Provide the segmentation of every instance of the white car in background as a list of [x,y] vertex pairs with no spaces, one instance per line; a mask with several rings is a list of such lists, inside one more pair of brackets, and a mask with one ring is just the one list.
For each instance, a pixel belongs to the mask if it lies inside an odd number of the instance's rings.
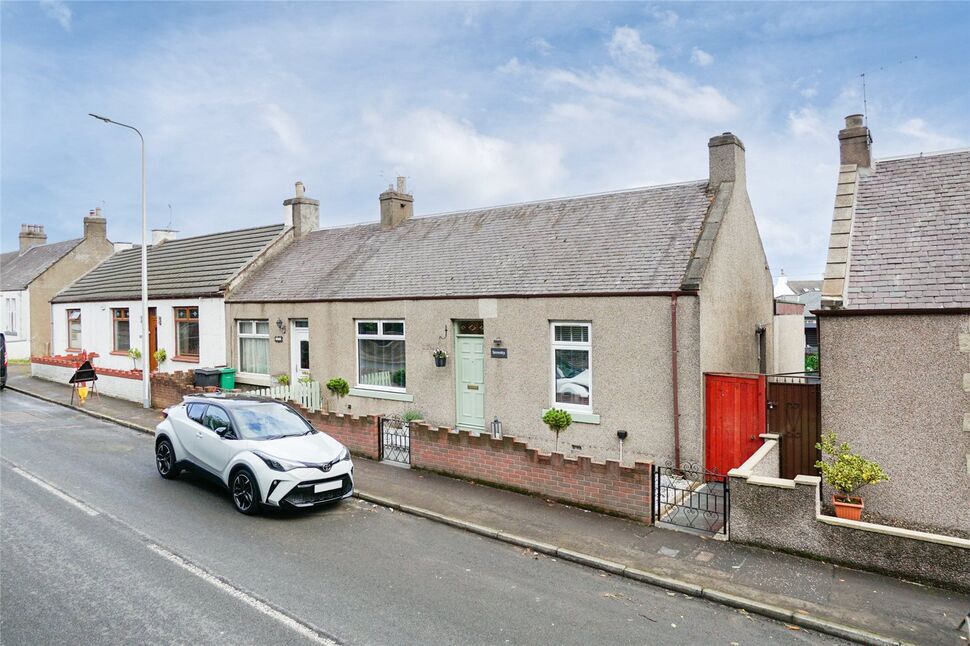
[[326,434],[317,430],[295,410],[281,402],[258,397],[217,396],[188,396],[181,404],[165,409],[165,419],[155,428],[155,461],[159,474],[166,479],[175,479],[183,468],[190,468],[217,479],[230,491],[235,508],[245,514],[256,514],[262,506],[306,508],[338,501],[353,495],[353,462],[346,447]]

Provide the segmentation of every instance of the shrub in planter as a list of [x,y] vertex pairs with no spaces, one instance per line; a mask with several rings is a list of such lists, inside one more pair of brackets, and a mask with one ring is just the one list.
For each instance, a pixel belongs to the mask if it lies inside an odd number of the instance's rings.
[[553,408],[544,413],[542,420],[556,436],[556,450],[558,453],[559,441],[559,437],[560,433],[568,428],[572,422],[572,417],[567,411]]
[[291,384],[291,379],[289,375],[284,373],[284,374],[275,375],[274,379],[276,383],[283,386],[287,386]]
[[867,485],[874,484],[888,480],[888,476],[878,464],[852,453],[847,442],[838,444],[835,432],[824,435],[815,447],[830,459],[816,461],[816,467],[821,471],[824,481],[838,492],[832,496],[837,517],[859,520],[864,506],[863,499],[857,495],[858,490]]
[[305,385],[313,382],[313,377],[309,371],[303,371],[298,379],[298,382]]
[[338,377],[329,380],[325,385],[325,386],[331,397],[336,398],[339,403],[339,399],[349,394],[349,384],[345,379]]
[[163,364],[167,359],[167,353],[165,349],[158,349],[152,354],[157,364]]
[[129,357],[133,363],[133,370],[137,368],[136,362],[142,358],[142,354],[140,350],[135,347],[131,347],[127,353]]

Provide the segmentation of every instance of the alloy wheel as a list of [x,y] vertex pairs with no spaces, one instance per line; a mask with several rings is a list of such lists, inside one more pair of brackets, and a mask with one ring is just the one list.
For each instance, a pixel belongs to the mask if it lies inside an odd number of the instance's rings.
[[237,474],[233,481],[233,496],[236,507],[245,512],[249,511],[253,504],[254,495],[252,482],[246,473],[241,472]]
[[172,456],[171,449],[167,442],[161,442],[156,449],[156,462],[159,473],[163,476],[165,476],[169,474],[172,468]]

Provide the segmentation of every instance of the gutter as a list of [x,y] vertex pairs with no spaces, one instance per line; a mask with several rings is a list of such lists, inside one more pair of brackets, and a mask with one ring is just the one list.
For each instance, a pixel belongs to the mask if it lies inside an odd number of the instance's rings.
[[382,302],[391,301],[462,300],[491,298],[502,299],[554,298],[591,297],[656,297],[697,296],[697,291],[673,290],[664,291],[613,291],[556,293],[558,292],[473,294],[392,296],[331,298],[258,299],[250,298],[227,298],[225,302],[233,304],[283,304],[306,303],[357,302]]
[[970,314],[970,307],[942,307],[938,308],[906,308],[846,309],[822,309],[810,311],[819,318],[826,317],[876,316],[883,315],[965,315]]

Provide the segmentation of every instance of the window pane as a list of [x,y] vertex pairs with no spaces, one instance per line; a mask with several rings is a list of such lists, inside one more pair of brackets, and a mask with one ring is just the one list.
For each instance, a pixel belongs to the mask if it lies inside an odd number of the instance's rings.
[[300,370],[309,370],[310,367],[309,362],[309,340],[301,340],[299,346],[300,344]]
[[555,366],[556,402],[577,405],[588,406],[590,402],[591,386],[589,364],[589,350],[575,350],[555,349]]
[[306,320],[294,320],[293,324],[295,328],[308,328],[308,321]]
[[256,330],[256,334],[265,335],[269,335],[269,325],[268,321],[256,321],[255,324]]
[[80,320],[80,316],[81,314],[80,310],[68,310],[68,316],[70,320]]
[[404,336],[404,322],[383,322],[382,325],[384,335]]
[[269,374],[269,363],[268,359],[269,341],[267,338],[240,338],[240,372],[260,374]]
[[238,321],[239,334],[251,334],[253,331],[253,321]]
[[582,325],[555,325],[555,340],[563,342],[584,343],[589,343],[589,330],[588,326]]
[[198,322],[179,322],[177,325],[177,354],[183,356],[199,356],[199,326]]
[[69,347],[77,349],[81,347],[81,329],[79,320],[73,320],[69,322]]
[[362,335],[374,335],[378,334],[378,322],[358,322],[358,333]]
[[380,340],[362,339],[358,341],[359,361],[359,383],[365,385],[406,388],[405,366],[405,342],[401,340]]
[[215,406],[208,406],[202,419],[202,424],[213,431],[223,427],[230,428],[231,424],[226,412]]
[[198,318],[198,309],[196,308],[190,308],[189,311],[189,318],[193,318],[194,319]]
[[130,348],[129,325],[129,320],[114,320],[114,337],[115,351],[126,351]]

